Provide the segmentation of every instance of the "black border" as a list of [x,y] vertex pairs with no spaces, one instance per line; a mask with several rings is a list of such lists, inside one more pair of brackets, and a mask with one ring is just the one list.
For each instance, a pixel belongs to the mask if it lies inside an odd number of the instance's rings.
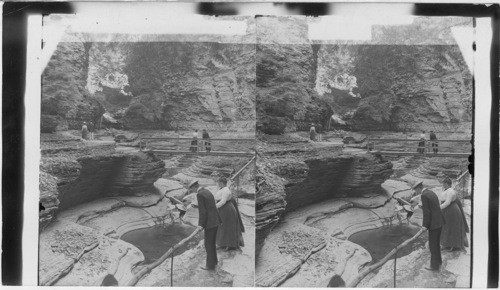
[[[3,53],[3,72],[2,103],[3,139],[2,202],[2,216],[3,220],[2,235],[2,285],[22,285],[22,235],[24,191],[24,140],[24,91],[26,62],[27,26],[27,16],[32,13],[74,13],[72,3],[58,2],[5,2],[3,6]],[[499,4],[487,6],[480,4],[416,4],[415,15],[426,16],[448,16],[491,17],[493,35],[491,51],[491,75],[492,105],[490,125],[491,132],[490,151],[490,170],[489,213],[488,229],[489,231],[488,288],[498,288],[499,265],[498,261],[499,253],[498,233],[499,171],[499,96],[500,88],[499,75],[500,53],[499,38],[500,34],[499,21]],[[318,3],[295,3],[276,3],[299,12],[294,14],[316,16],[334,13],[332,4]],[[236,15],[238,3],[200,3],[197,11],[202,14],[219,15]]]

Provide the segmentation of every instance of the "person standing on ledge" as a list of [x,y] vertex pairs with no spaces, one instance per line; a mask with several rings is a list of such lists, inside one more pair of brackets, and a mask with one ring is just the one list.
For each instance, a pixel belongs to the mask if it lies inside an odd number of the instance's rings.
[[197,152],[198,150],[198,130],[196,129],[193,133],[193,141],[192,139],[191,144],[190,151],[193,152]]
[[468,242],[466,234],[469,230],[461,202],[452,186],[452,182],[450,178],[446,178],[443,182],[443,187],[445,190],[442,195],[442,199],[441,208],[447,223],[443,226],[441,236],[441,244],[444,250],[455,251],[462,250],[466,247],[468,247]]
[[208,190],[200,186],[196,179],[189,184],[188,188],[191,193],[197,193],[197,197],[199,214],[198,228],[204,229],[204,244],[207,255],[206,258],[206,264],[199,267],[204,270],[214,270],[218,262],[216,250],[216,239],[218,227],[221,223],[221,219],[218,212],[213,194]]
[[417,196],[421,195],[423,218],[422,228],[428,230],[428,240],[431,256],[430,267],[425,267],[426,270],[435,271],[439,271],[442,263],[440,244],[440,238],[443,225],[445,225],[445,219],[440,207],[440,203],[436,194],[431,190],[424,188],[422,180],[415,184],[412,188]]
[[203,141],[202,141],[206,152],[210,152],[211,151],[211,147],[210,138],[209,134],[206,129],[203,129],[202,134]]
[[82,139],[87,140],[88,138],[88,130],[87,123],[85,122],[83,122],[82,129],[81,128]]
[[90,121],[88,126],[88,130],[90,134],[90,140],[93,140],[94,138],[94,123],[91,121]]
[[420,135],[420,140],[418,144],[418,147],[417,152],[423,154],[425,152],[425,148],[426,138],[425,131],[421,131],[423,132]]
[[317,127],[318,141],[321,142],[322,140],[323,127],[322,127],[321,123],[318,123]]
[[314,128],[314,123],[311,123],[310,132],[309,131],[310,135],[310,140],[315,141],[316,141],[316,137],[317,133],[315,127]]
[[435,135],[434,131],[430,131],[430,139],[433,152],[434,153],[438,153],[438,144],[436,134]]

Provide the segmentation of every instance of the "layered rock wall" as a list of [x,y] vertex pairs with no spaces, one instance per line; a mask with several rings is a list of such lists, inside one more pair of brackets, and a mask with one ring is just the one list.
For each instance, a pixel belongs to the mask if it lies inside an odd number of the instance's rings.
[[181,129],[206,128],[211,130],[222,129],[237,129],[251,131],[255,129],[255,44],[234,43],[198,42],[87,42],[73,35],[70,42],[60,42],[42,76],[42,128],[46,131],[81,128],[82,122],[93,120],[96,124],[102,114],[106,111],[119,122],[115,126],[131,129]]
[[286,203],[285,199],[284,180],[272,172],[269,164],[270,160],[264,157],[257,158],[256,188],[257,192],[256,197],[256,236],[255,249],[256,255],[258,255],[263,245],[265,239],[276,224],[278,223],[281,216],[285,212]]
[[392,173],[392,164],[379,156],[367,155],[359,156],[343,155],[338,157],[324,158],[313,158],[304,161],[309,169],[305,178],[301,180],[290,180],[285,187],[287,206],[286,210],[289,211],[311,204],[317,203],[330,198],[348,196],[378,195],[381,190],[381,185]]
[[299,158],[285,161],[270,157],[264,157],[257,165],[259,174],[257,179],[258,187],[256,206],[257,210],[257,234],[257,255],[270,231],[278,222],[285,212],[290,212],[305,206],[318,203],[332,198],[345,197],[357,197],[378,195],[383,193],[381,184],[392,175],[392,163],[376,155],[349,155],[345,154],[336,156],[317,158],[319,157],[308,158],[303,161]]
[[91,156],[74,159],[66,157],[43,158],[43,166],[41,166],[40,201],[45,208],[40,214],[40,229],[45,228],[55,216],[58,210],[65,209],[100,198],[110,196],[130,195],[156,191],[153,184],[166,171],[163,161],[150,154],[135,153],[126,155],[116,154],[101,156]]
[[83,121],[97,120],[104,112],[104,107],[86,90],[89,60],[88,57],[89,43],[81,42],[60,42],[42,74],[41,121],[41,131],[49,133],[58,130],[77,129],[81,128]]
[[[412,24],[396,26],[373,26],[371,40],[355,42],[333,42],[318,40],[312,41],[307,34],[314,21],[303,17],[261,17],[257,23],[259,29],[257,51],[257,129],[269,134],[280,134],[288,130],[307,130],[311,123],[327,125],[332,112],[340,116],[352,130],[412,131],[433,130],[439,132],[470,132],[472,125],[472,74],[453,33],[453,27],[471,27],[471,19],[459,18],[440,19],[416,18]],[[278,32],[270,32],[271,28]]]

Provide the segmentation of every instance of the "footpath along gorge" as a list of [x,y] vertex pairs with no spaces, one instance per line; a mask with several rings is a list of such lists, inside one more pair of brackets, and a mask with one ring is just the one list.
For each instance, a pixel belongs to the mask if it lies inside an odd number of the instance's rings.
[[[467,218],[470,225],[470,179],[467,157],[457,158],[418,156],[385,156],[366,150],[366,141],[352,147],[343,145],[343,137],[417,139],[422,131],[436,131],[440,139],[464,139],[464,144],[440,142],[440,152],[470,152],[472,104],[471,74],[450,29],[454,25],[471,25],[467,19],[432,20],[428,18],[416,18],[412,25],[372,26],[372,38],[369,42],[333,43],[308,40],[308,26],[318,20],[296,17],[258,18],[258,31],[257,60],[257,119],[259,160],[257,164],[256,286],[311,287],[327,287],[334,276],[349,285],[362,270],[379,260],[395,247],[418,232],[422,219],[421,209],[417,209],[410,218],[395,198],[409,200],[412,194],[411,186],[418,180],[439,194],[443,191],[440,181],[449,176],[463,201]],[[429,252],[426,247],[427,233],[425,233],[398,253],[396,276],[394,281],[394,259],[365,277],[357,286],[362,287],[454,287],[470,287],[470,251],[443,253],[444,269],[438,276],[423,270],[429,260]],[[408,152],[416,152],[416,144],[385,141],[377,146]],[[308,131],[312,123],[323,128],[322,141],[310,142]],[[340,131],[326,131],[332,114],[344,122],[333,124],[332,128]]]

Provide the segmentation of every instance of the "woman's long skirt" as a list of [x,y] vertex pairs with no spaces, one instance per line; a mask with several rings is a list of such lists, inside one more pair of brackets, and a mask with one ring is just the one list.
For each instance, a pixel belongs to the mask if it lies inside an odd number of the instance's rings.
[[235,201],[234,203],[232,198],[231,200],[226,202],[220,209],[219,207],[219,212],[222,222],[218,229],[217,234],[216,242],[218,247],[229,247],[234,248],[243,247],[244,243],[242,233],[244,230],[243,226],[239,212],[235,206]]
[[468,228],[463,211],[460,206],[461,204],[455,201],[443,210],[446,223],[442,228],[441,239],[441,245],[444,247],[463,248],[468,247],[468,243],[466,235],[466,232],[468,232]]

